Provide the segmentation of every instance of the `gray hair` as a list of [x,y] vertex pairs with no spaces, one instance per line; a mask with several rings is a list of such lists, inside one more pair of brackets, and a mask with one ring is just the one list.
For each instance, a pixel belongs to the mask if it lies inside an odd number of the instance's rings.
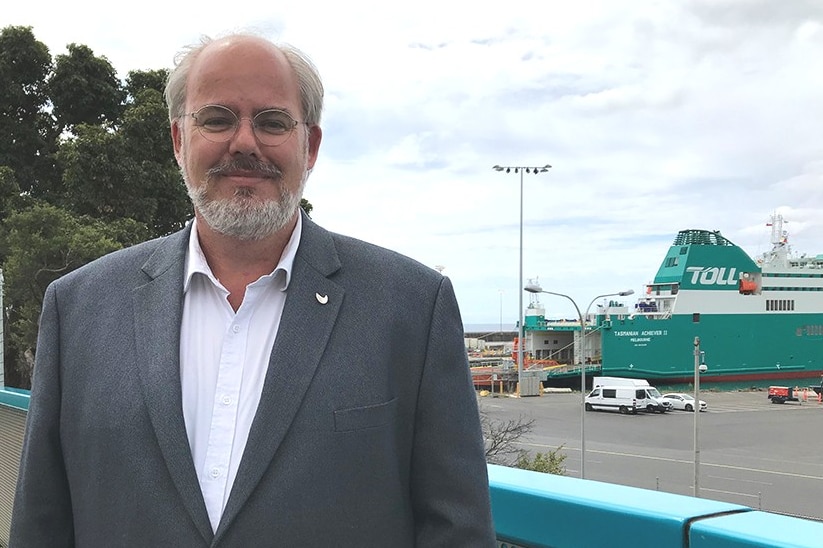
[[[301,50],[286,44],[271,44],[284,54],[298,81],[303,120],[308,126],[318,125],[322,116],[324,89],[318,70],[311,60]],[[175,67],[170,73],[166,83],[165,96],[168,107],[170,121],[185,115],[186,93],[187,80],[191,68],[204,49],[215,40],[207,36],[203,36],[198,44],[187,46],[175,56]],[[221,38],[248,37],[263,38],[253,34],[235,33]]]

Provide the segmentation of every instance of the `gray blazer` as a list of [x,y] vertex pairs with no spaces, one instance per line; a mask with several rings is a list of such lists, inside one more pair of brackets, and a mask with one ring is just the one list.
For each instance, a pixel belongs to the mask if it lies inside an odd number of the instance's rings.
[[[302,238],[260,401],[240,467],[217,531],[212,532],[194,468],[182,414],[179,356],[184,260],[190,229],[110,254],[56,281],[47,290],[43,305],[30,410],[11,528],[12,548],[109,547],[262,547],[270,546],[365,547],[493,546],[487,479],[478,415],[463,343],[460,315],[450,282],[435,271],[398,254],[353,239],[329,233],[304,217]],[[320,304],[315,294],[328,295],[328,304]]]

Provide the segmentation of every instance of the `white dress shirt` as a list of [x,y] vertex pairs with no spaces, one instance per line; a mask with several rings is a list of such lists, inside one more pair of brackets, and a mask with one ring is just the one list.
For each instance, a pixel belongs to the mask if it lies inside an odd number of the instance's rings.
[[235,314],[227,299],[229,292],[213,274],[200,247],[196,224],[192,227],[184,278],[184,303],[181,330],[180,359],[183,412],[188,439],[200,485],[213,530],[216,530],[236,476],[261,395],[271,353],[283,311],[294,258],[302,229],[302,219],[298,215],[298,222],[275,270],[248,285],[241,305]]

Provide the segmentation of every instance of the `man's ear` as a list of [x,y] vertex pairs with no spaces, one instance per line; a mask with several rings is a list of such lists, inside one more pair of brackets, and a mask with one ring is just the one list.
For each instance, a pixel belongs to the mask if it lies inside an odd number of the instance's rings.
[[312,169],[317,159],[320,145],[322,138],[322,131],[319,125],[308,127],[308,139],[307,162],[307,169]]
[[179,166],[182,170],[183,166],[182,142],[183,136],[179,118],[175,118],[171,123],[171,135],[173,143],[174,154]]

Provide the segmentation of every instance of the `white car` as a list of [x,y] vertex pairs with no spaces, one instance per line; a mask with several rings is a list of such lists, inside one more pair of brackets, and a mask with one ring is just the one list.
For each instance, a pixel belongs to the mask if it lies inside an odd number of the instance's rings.
[[[695,401],[693,396],[685,393],[669,393],[662,396],[663,400],[671,403],[672,409],[679,410],[693,411],[695,407],[694,402]],[[700,399],[700,411],[707,411],[707,403]]]

